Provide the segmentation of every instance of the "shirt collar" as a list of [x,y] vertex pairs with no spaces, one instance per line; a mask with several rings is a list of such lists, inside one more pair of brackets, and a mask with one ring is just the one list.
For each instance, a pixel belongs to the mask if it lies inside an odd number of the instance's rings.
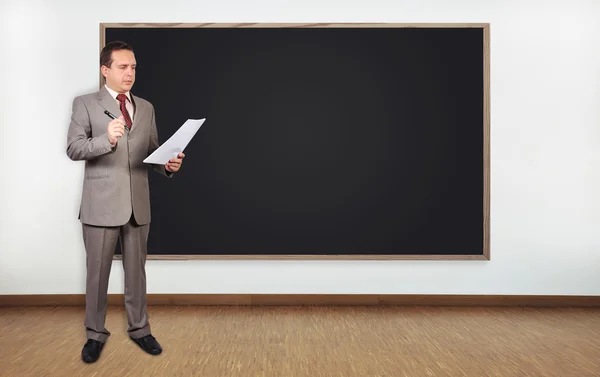
[[[105,84],[105,87],[107,90],[116,101],[117,99],[118,93],[111,89]],[[129,91],[125,93],[124,93],[127,97],[130,103],[131,102],[132,104],[130,92]]]

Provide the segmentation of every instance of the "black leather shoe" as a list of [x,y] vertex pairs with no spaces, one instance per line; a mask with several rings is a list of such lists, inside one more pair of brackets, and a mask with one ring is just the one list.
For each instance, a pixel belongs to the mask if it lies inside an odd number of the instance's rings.
[[87,363],[92,363],[97,361],[104,345],[104,343],[92,339],[88,339],[82,350],[82,360]]
[[162,349],[160,345],[152,335],[148,335],[141,338],[131,338],[134,342],[138,344],[143,350],[152,355],[157,355],[161,353]]

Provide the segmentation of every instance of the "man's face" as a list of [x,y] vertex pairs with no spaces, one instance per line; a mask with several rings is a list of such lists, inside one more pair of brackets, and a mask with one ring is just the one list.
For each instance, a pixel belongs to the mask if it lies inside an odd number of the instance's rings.
[[130,91],[135,81],[136,60],[132,51],[126,50],[112,51],[112,62],[111,67],[102,66],[101,69],[103,75],[106,79],[107,86],[118,93],[123,93]]

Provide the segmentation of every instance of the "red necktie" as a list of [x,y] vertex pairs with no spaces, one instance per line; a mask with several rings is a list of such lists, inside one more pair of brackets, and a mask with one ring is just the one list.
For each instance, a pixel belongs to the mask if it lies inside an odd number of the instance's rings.
[[126,107],[126,102],[127,98],[125,94],[118,94],[117,98],[120,103],[120,109],[124,117],[126,124],[128,128],[131,128],[132,122],[129,114]]

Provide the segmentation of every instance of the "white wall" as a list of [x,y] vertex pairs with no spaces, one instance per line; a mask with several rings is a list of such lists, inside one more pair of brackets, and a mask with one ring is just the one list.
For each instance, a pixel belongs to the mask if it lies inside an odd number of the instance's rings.
[[[143,0],[91,2],[87,6],[81,0],[48,1],[4,0],[0,6],[1,141],[0,230],[0,294],[22,294],[85,293],[85,255],[77,216],[84,164],[70,161],[64,152],[72,97],[98,88],[99,22],[491,22],[492,177],[491,194],[491,237],[492,261],[454,262],[434,261],[148,261],[148,293],[358,293],[559,294],[600,295],[600,1],[587,1],[383,0],[298,0],[277,2],[273,0],[185,1],[172,0],[158,5]],[[123,293],[121,262],[114,262],[109,293]]]

